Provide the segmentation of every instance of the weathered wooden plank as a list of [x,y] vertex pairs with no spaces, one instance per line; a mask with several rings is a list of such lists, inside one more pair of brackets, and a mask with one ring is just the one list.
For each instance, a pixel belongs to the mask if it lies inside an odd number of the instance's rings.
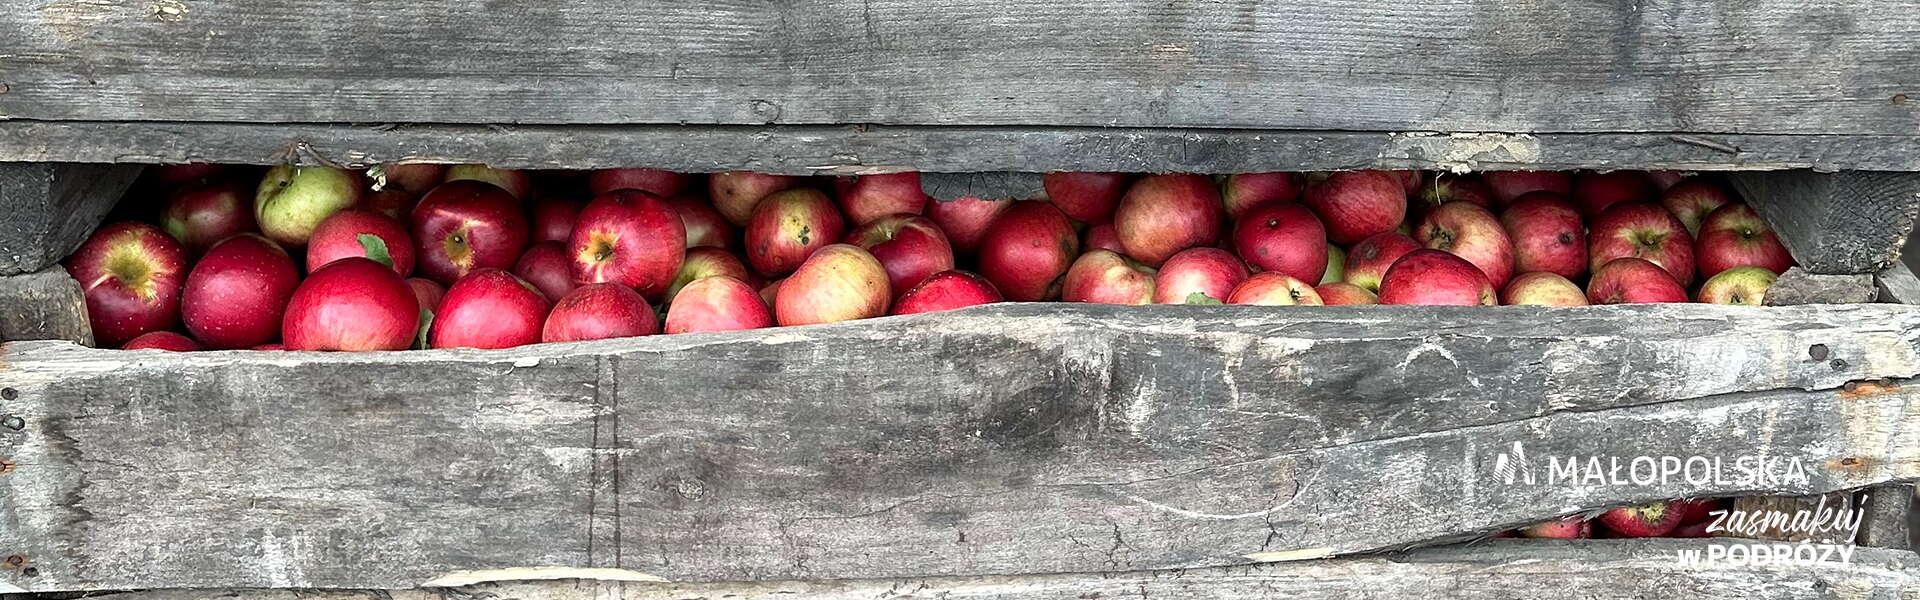
[[[1920,477],[1920,386],[1920,309],[1887,304],[1756,309],[1694,305],[1613,306],[1578,309],[1415,307],[1305,308],[998,305],[957,312],[805,328],[539,346],[495,352],[123,354],[45,342],[8,344],[0,381],[18,393],[4,408],[23,428],[0,432],[0,452],[22,466],[0,480],[0,552],[26,555],[39,576],[0,579],[30,590],[229,586],[404,588],[474,570],[591,566],[681,581],[1112,571],[1217,565],[1388,549],[1489,532],[1566,513],[1649,499],[1765,492],[1807,495]],[[1805,477],[1572,484],[1547,480],[1545,457],[1713,456],[1731,461],[1751,453],[1798,461]]]
[[1860,171],[1825,173],[1789,171],[1734,173],[1729,178],[1751,205],[1771,224],[1801,267],[1815,274],[1876,274],[1896,262],[1920,212],[1920,174]]
[[0,341],[35,340],[65,340],[90,346],[94,343],[81,286],[63,268],[54,267],[39,272],[23,275],[0,276]]
[[1468,599],[1633,600],[1654,597],[1744,600],[1752,598],[1837,600],[1899,598],[1920,586],[1920,564],[1912,553],[1869,548],[1857,549],[1850,564],[1788,565],[1760,568],[1723,562],[1689,565],[1677,559],[1681,552],[1703,549],[1707,544],[1697,540],[1497,540],[1481,544],[1424,549],[1405,554],[1233,567],[1141,572],[985,577],[693,584],[586,581],[575,580],[495,583],[464,587],[402,590],[176,590],[121,593],[93,596],[102,600],[198,600],[214,598],[249,600],[469,600],[476,597],[504,600],[820,600],[854,598],[885,600],[960,598],[975,600],[1084,600],[1092,598],[1235,600],[1250,598],[1348,599],[1357,597],[1395,599],[1460,598]]
[[1915,485],[1908,483],[1879,486],[1861,492],[1863,516],[1862,527],[1857,541],[1862,546],[1907,549],[1911,548],[1911,533],[1908,523],[1914,510]]
[[200,2],[190,6],[68,2],[6,13],[10,61],[0,115],[29,119],[326,122],[817,124],[913,124],[1231,127],[1414,131],[1791,133],[1911,135],[1920,121],[1920,74],[1911,68],[1920,52],[1920,20],[1905,2],[1829,0],[1601,3],[1560,0],[1519,5],[1495,0],[1428,0],[1406,3],[1347,0],[1278,4],[1253,0],[1170,4],[1157,0],[1096,0],[1015,5],[990,0],[826,0],[798,3],[686,0],[498,4],[477,0],[425,5],[366,5],[315,0]]
[[1027,172],[985,172],[981,173],[923,173],[921,179],[923,191],[932,198],[941,201],[950,201],[967,197],[991,199],[1025,199],[1046,197],[1042,174]]
[[1892,266],[1875,276],[1875,283],[1879,293],[1878,301],[1903,304],[1920,304],[1920,281],[1904,262],[1897,262]]
[[14,275],[39,271],[55,265],[78,246],[97,225],[142,169],[137,165],[40,163],[36,164],[0,163],[0,206],[5,206],[5,218],[0,220],[0,275]]
[[1677,135],[1662,133],[1534,134],[1053,127],[725,126],[503,126],[193,123],[0,120],[0,161],[169,163],[192,162],[267,164],[285,161],[363,166],[394,161],[485,163],[514,168],[563,169],[645,166],[692,172],[748,170],[797,174],[914,170],[942,172],[1043,171],[1197,172],[1218,173],[1376,168],[1560,170],[1582,168],[1637,168],[1686,170],[1781,169],[1920,171],[1920,135]]
[[1766,304],[1770,306],[1789,306],[1811,304],[1846,304],[1874,302],[1881,291],[1874,285],[1874,275],[1832,275],[1811,273],[1800,267],[1796,266],[1788,269],[1767,289]]

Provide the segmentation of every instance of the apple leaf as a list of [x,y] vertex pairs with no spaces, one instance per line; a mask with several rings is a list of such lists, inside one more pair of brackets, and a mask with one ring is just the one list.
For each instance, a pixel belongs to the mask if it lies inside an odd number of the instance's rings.
[[367,258],[391,267],[393,263],[389,250],[384,240],[373,234],[362,233],[356,237],[365,251]]
[[1212,297],[1202,292],[1192,292],[1185,299],[1184,304],[1193,305],[1223,305],[1224,303],[1220,300]]
[[428,335],[435,317],[435,312],[421,307],[419,315],[419,325],[413,347],[415,349],[428,349]]

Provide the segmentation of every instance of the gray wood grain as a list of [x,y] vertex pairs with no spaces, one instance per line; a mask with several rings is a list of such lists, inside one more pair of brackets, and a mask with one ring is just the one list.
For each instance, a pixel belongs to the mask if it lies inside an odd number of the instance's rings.
[[1089,171],[1218,173],[1355,169],[1515,169],[1638,168],[1683,170],[1784,169],[1920,171],[1920,135],[1675,135],[1664,133],[1543,133],[1539,134],[1172,129],[1112,127],[810,126],[537,126],[277,124],[0,120],[0,161],[296,163],[364,166],[395,161],[486,163],[509,168],[562,169],[644,166],[691,172],[746,170],[800,174],[914,170],[940,172],[1030,171]]
[[1912,532],[1908,527],[1916,508],[1914,504],[1915,486],[1909,483],[1873,487],[1862,492],[1863,523],[1857,541],[1861,546],[1904,549],[1911,549]]
[[1765,302],[1769,306],[1789,306],[1811,304],[1850,304],[1875,302],[1880,293],[1873,275],[1864,274],[1852,275],[1833,275],[1812,273],[1798,266],[1788,268],[1767,290]]
[[80,284],[63,268],[56,266],[39,272],[22,275],[0,276],[0,341],[35,340],[66,340],[89,347],[94,341]]
[[968,197],[988,199],[1021,199],[1042,198],[1046,197],[1042,174],[1029,172],[986,172],[982,173],[926,173],[921,176],[922,190],[931,197],[940,201],[950,201]]
[[[493,352],[129,354],[38,341],[5,345],[0,381],[19,393],[4,409],[22,420],[22,432],[0,431],[0,453],[22,465],[0,481],[0,548],[33,561],[36,578],[0,572],[0,581],[28,590],[230,587],[406,588],[465,572],[528,567],[601,568],[683,582],[1112,571],[1208,566],[1401,548],[1484,534],[1565,513],[1662,498],[1765,492],[1806,495],[1919,478],[1920,309],[1890,304],[1759,309],[1694,305],[1611,306],[1580,309],[1419,307],[1111,307],[1014,304],[828,326],[539,346]],[[1529,457],[1766,454],[1800,459],[1808,477],[1789,481],[1663,481],[1601,486],[1508,483],[1494,469],[1519,446]]]
[[464,587],[399,590],[169,590],[99,595],[100,600],[205,600],[215,598],[258,600],[585,600],[829,600],[851,598],[883,600],[1084,600],[1095,598],[1234,600],[1253,598],[1347,599],[1352,598],[1415,599],[1419,598],[1633,600],[1663,597],[1739,600],[1755,598],[1843,600],[1899,598],[1920,586],[1920,562],[1912,553],[1871,548],[1858,549],[1852,564],[1763,568],[1721,564],[1686,566],[1674,558],[1681,552],[1702,547],[1698,540],[1494,540],[1476,545],[1423,549],[1408,554],[1245,566],[1144,572],[1018,576],[700,584],[569,580],[478,584]]
[[1875,284],[1880,293],[1877,301],[1904,304],[1920,304],[1920,281],[1904,262],[1897,262],[1886,270],[1875,276]]
[[0,114],[15,119],[331,122],[1043,125],[1291,128],[1414,131],[1794,133],[1912,135],[1920,122],[1919,19],[1906,3],[1808,0],[1610,2],[1445,0],[1399,3],[1350,0],[1279,4],[1249,0],[1201,3],[1125,0],[1019,4],[982,0],[822,0],[803,3],[693,0],[503,3],[472,0],[424,4],[284,0],[276,2],[49,3],[39,9],[4,12],[10,60]]
[[0,163],[0,207],[4,207],[4,218],[0,218],[0,275],[15,275],[39,271],[56,265],[83,242],[142,170],[135,165],[42,163]]
[[1786,171],[1737,173],[1729,178],[1742,195],[1773,227],[1800,267],[1817,274],[1867,274],[1880,272],[1896,262],[1920,212],[1920,174],[1861,171],[1830,173]]

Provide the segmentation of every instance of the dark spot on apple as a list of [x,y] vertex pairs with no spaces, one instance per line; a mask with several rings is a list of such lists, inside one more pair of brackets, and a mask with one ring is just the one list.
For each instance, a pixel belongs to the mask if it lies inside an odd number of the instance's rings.
[[810,244],[811,236],[810,227],[803,227],[797,237],[798,241],[803,245]]
[[1575,240],[1573,233],[1569,232],[1562,232],[1557,238],[1559,243],[1563,245],[1571,245]]

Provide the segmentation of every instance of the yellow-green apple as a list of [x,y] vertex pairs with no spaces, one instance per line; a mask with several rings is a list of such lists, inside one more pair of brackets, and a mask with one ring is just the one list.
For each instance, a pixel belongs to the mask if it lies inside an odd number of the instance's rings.
[[848,234],[845,242],[859,246],[867,250],[882,263],[888,275],[890,289],[899,294],[903,294],[934,273],[950,270],[954,267],[953,251],[945,236],[931,220],[921,216],[904,213],[897,213],[868,221]]
[[1594,270],[1587,286],[1587,298],[1590,303],[1595,305],[1632,303],[1663,303],[1686,302],[1688,297],[1685,287],[1674,279],[1666,269],[1650,261],[1634,257],[1622,257],[1614,259]]
[[1694,241],[1677,218],[1660,205],[1651,203],[1634,203],[1614,206],[1592,221],[1589,231],[1589,267],[1593,270],[1617,258],[1628,257],[1642,258],[1665,268],[1676,282],[1683,286],[1692,282],[1695,271]]
[[840,206],[852,225],[861,225],[892,214],[921,214],[931,199],[922,191],[920,174],[916,172],[897,173],[844,177],[836,180],[836,189]]
[[1326,282],[1315,287],[1315,291],[1320,297],[1324,305],[1369,305],[1378,303],[1377,295],[1366,289],[1354,284],[1342,282]]
[[531,242],[553,241],[569,243],[582,204],[572,197],[543,196],[535,199],[530,206]]
[[1765,294],[1777,278],[1775,273],[1764,268],[1752,266],[1739,266],[1724,270],[1707,279],[1697,294],[1697,301],[1705,303],[1756,306],[1764,306]]
[[443,184],[458,181],[476,181],[491,184],[505,191],[516,201],[527,197],[532,189],[531,179],[524,171],[508,169],[497,169],[484,165],[464,164],[447,167]]
[[632,337],[652,335],[660,332],[659,317],[640,294],[623,285],[612,283],[600,283],[577,287],[561,297],[547,314],[540,333],[540,342],[565,342]]
[[1535,192],[1548,192],[1564,197],[1572,193],[1572,178],[1568,173],[1555,171],[1492,171],[1481,174],[1482,179],[1492,192],[1497,206],[1505,206],[1521,196]]
[[1346,253],[1337,246],[1329,244],[1327,249],[1328,257],[1327,266],[1318,283],[1327,283],[1345,281],[1345,271]]
[[733,225],[711,205],[705,199],[693,196],[683,195],[666,199],[678,212],[686,231],[686,242],[689,248],[696,247],[712,247],[730,249],[735,247],[736,234]]
[[1711,277],[1730,268],[1741,266],[1755,266],[1767,269],[1777,274],[1785,272],[1793,263],[1792,257],[1769,225],[1749,206],[1743,203],[1731,203],[1716,210],[1708,216],[1694,245],[1694,254],[1701,277]]
[[1382,278],[1393,263],[1403,256],[1423,247],[1417,240],[1397,232],[1385,232],[1370,237],[1352,246],[1346,257],[1344,282],[1357,285],[1371,292],[1378,292]]
[[1290,203],[1298,201],[1304,186],[1303,181],[1298,173],[1287,172],[1236,173],[1227,177],[1222,185],[1221,193],[1224,207],[1230,219],[1238,220],[1254,208],[1268,203]]
[[532,244],[515,264],[511,273],[532,285],[550,302],[556,302],[578,287],[572,275],[573,261],[566,245],[561,242],[547,241]]
[[1407,216],[1408,191],[1392,174],[1380,171],[1344,171],[1330,174],[1323,180],[1308,186],[1302,202],[1318,216],[1325,227],[1327,238],[1336,244],[1349,245],[1376,234],[1395,230]]
[[257,234],[241,234],[216,243],[193,267],[186,278],[180,301],[181,320],[187,330],[208,347],[219,349],[246,348],[278,340],[286,306],[299,282],[299,271],[288,254],[276,244]]
[[[306,255],[306,271],[311,272],[330,261],[352,256],[366,257],[389,264],[399,275],[406,276],[412,273],[416,260],[414,242],[401,223],[382,214],[366,210],[352,209],[337,213],[320,223],[310,238]],[[371,236],[380,242],[376,245],[362,236]]]
[[1068,270],[1062,286],[1062,300],[1069,302],[1134,305],[1148,304],[1153,301],[1155,284],[1155,270],[1114,252],[1103,250],[1093,250],[1079,257]]
[[436,187],[425,195],[415,207],[411,216],[412,236],[417,245],[416,262],[421,274],[443,284],[449,284],[473,270],[484,268],[504,269],[512,267],[528,245],[528,227],[518,201],[503,189],[483,182],[471,180],[453,180]]
[[1109,223],[1123,194],[1127,191],[1133,175],[1124,173],[1088,172],[1051,172],[1043,175],[1043,188],[1048,199],[1065,214],[1076,222],[1092,225]]
[[1511,305],[1556,306],[1560,307],[1583,306],[1588,305],[1587,297],[1582,289],[1566,278],[1557,274],[1545,272],[1528,272],[1515,277],[1503,291],[1502,304]]
[[1084,233],[1084,240],[1082,247],[1087,250],[1100,249],[1112,251],[1117,253],[1126,254],[1124,246],[1120,241],[1117,232],[1111,224],[1101,224],[1088,227]]
[[692,178],[687,175],[664,170],[647,168],[615,168],[595,170],[588,178],[589,192],[597,196],[616,190],[625,189],[638,190],[658,197],[667,198],[678,195],[687,189],[692,182]]
[[1322,305],[1323,301],[1313,286],[1300,279],[1279,272],[1269,271],[1254,274],[1242,282],[1228,295],[1226,303],[1236,305],[1257,305],[1272,306],[1295,305]]
[[146,349],[176,352],[190,352],[202,350],[202,346],[194,340],[184,335],[170,331],[153,331],[139,336],[120,347],[124,350],[139,350]]
[[1434,208],[1415,230],[1415,238],[1428,248],[1443,250],[1464,258],[1482,271],[1495,289],[1501,289],[1513,275],[1514,255],[1513,245],[1500,221],[1484,208],[1465,202],[1452,202]]
[[1570,280],[1587,274],[1589,262],[1585,224],[1577,210],[1562,197],[1546,192],[1533,192],[1515,199],[1500,215],[1500,221],[1513,246],[1515,272],[1549,272]]
[[1020,201],[1005,209],[979,238],[978,265],[982,274],[1009,300],[1025,302],[1048,300],[1060,296],[1061,280],[1079,253],[1079,244],[1069,219],[1050,203],[1037,201]]
[[1683,224],[1690,235],[1699,236],[1703,222],[1710,213],[1724,205],[1735,202],[1730,192],[1715,182],[1702,178],[1689,178],[1666,189],[1661,198],[1661,204]]
[[770,278],[783,276],[792,272],[816,251],[840,240],[845,232],[845,221],[833,202],[822,192],[808,188],[794,188],[770,194],[759,203],[745,230],[746,261],[759,274]]
[[449,287],[431,327],[429,342],[432,348],[463,348],[496,349],[538,343],[551,305],[544,296],[529,283],[505,271],[494,268],[481,268],[468,273]]
[[1235,223],[1232,235],[1233,247],[1242,258],[1256,270],[1282,273],[1303,281],[1319,281],[1328,269],[1328,247],[1327,233],[1319,218],[1303,205],[1291,203],[1275,203],[1256,207]]
[[1217,189],[1210,178],[1189,174],[1167,174],[1146,177],[1134,183],[1123,196],[1114,214],[1114,228],[1130,257],[1152,267],[1157,267],[1174,254],[1187,248],[1211,245],[1217,241],[1223,222],[1223,206]]
[[366,258],[350,257],[330,262],[307,276],[295,290],[287,305],[280,331],[287,349],[353,351],[398,350],[408,348],[416,338],[421,311],[413,289],[387,265]]
[[1581,172],[1574,177],[1572,199],[1584,215],[1591,217],[1603,214],[1611,207],[1617,205],[1647,203],[1657,200],[1657,191],[1644,172],[1629,170],[1606,172]]
[[181,289],[188,268],[186,255],[179,242],[158,228],[139,222],[118,222],[98,228],[65,262],[66,269],[80,284],[94,336],[102,347],[117,347],[145,332],[171,329],[178,324]]
[[695,281],[709,277],[724,276],[736,278],[750,285],[757,280],[740,260],[733,255],[721,249],[709,247],[690,248],[680,269],[664,297],[669,304],[683,288]]
[[831,244],[808,257],[779,287],[774,305],[776,321],[783,326],[831,323],[886,315],[891,295],[884,266],[866,250],[850,244]]
[[686,252],[686,230],[676,210],[659,197],[638,190],[618,189],[597,196],[581,210],[569,246],[569,253],[573,261],[573,277],[577,284],[617,283],[631,287],[648,299],[662,298],[678,271]]
[[975,197],[965,197],[948,201],[935,201],[928,204],[925,215],[940,227],[956,251],[965,253],[975,251],[988,228],[1000,213],[1015,204],[1010,200],[988,200]]
[[[1390,305],[1477,305],[1492,306],[1498,303],[1496,292],[1483,271],[1465,259],[1444,251],[1433,249],[1419,249],[1406,254],[1395,261],[1383,276],[1378,294],[1380,303]],[[1464,206],[1473,205],[1454,203]]]
[[799,178],[783,175],[777,175],[740,171],[713,173],[708,182],[709,196],[716,209],[732,224],[743,227],[747,225],[758,203],[768,195],[794,187],[800,183]]
[[163,229],[177,240],[190,255],[198,255],[216,242],[237,234],[254,231],[257,227],[248,187],[245,183],[230,181],[216,181],[189,185],[177,189],[170,195],[160,224]]
[[1182,251],[1167,260],[1157,274],[1154,286],[1153,302],[1160,304],[1212,304],[1223,303],[1236,287],[1250,275],[1245,263],[1230,252],[1218,248],[1202,247]]
[[287,247],[304,247],[313,230],[319,223],[335,213],[351,207],[360,202],[363,187],[357,172],[325,167],[298,167],[282,165],[270,169],[257,187],[254,200],[254,217],[262,232],[270,239]]
[[721,275],[696,280],[680,290],[669,305],[665,321],[665,332],[671,334],[746,330],[773,326],[775,322],[772,311],[750,284],[736,277]]

